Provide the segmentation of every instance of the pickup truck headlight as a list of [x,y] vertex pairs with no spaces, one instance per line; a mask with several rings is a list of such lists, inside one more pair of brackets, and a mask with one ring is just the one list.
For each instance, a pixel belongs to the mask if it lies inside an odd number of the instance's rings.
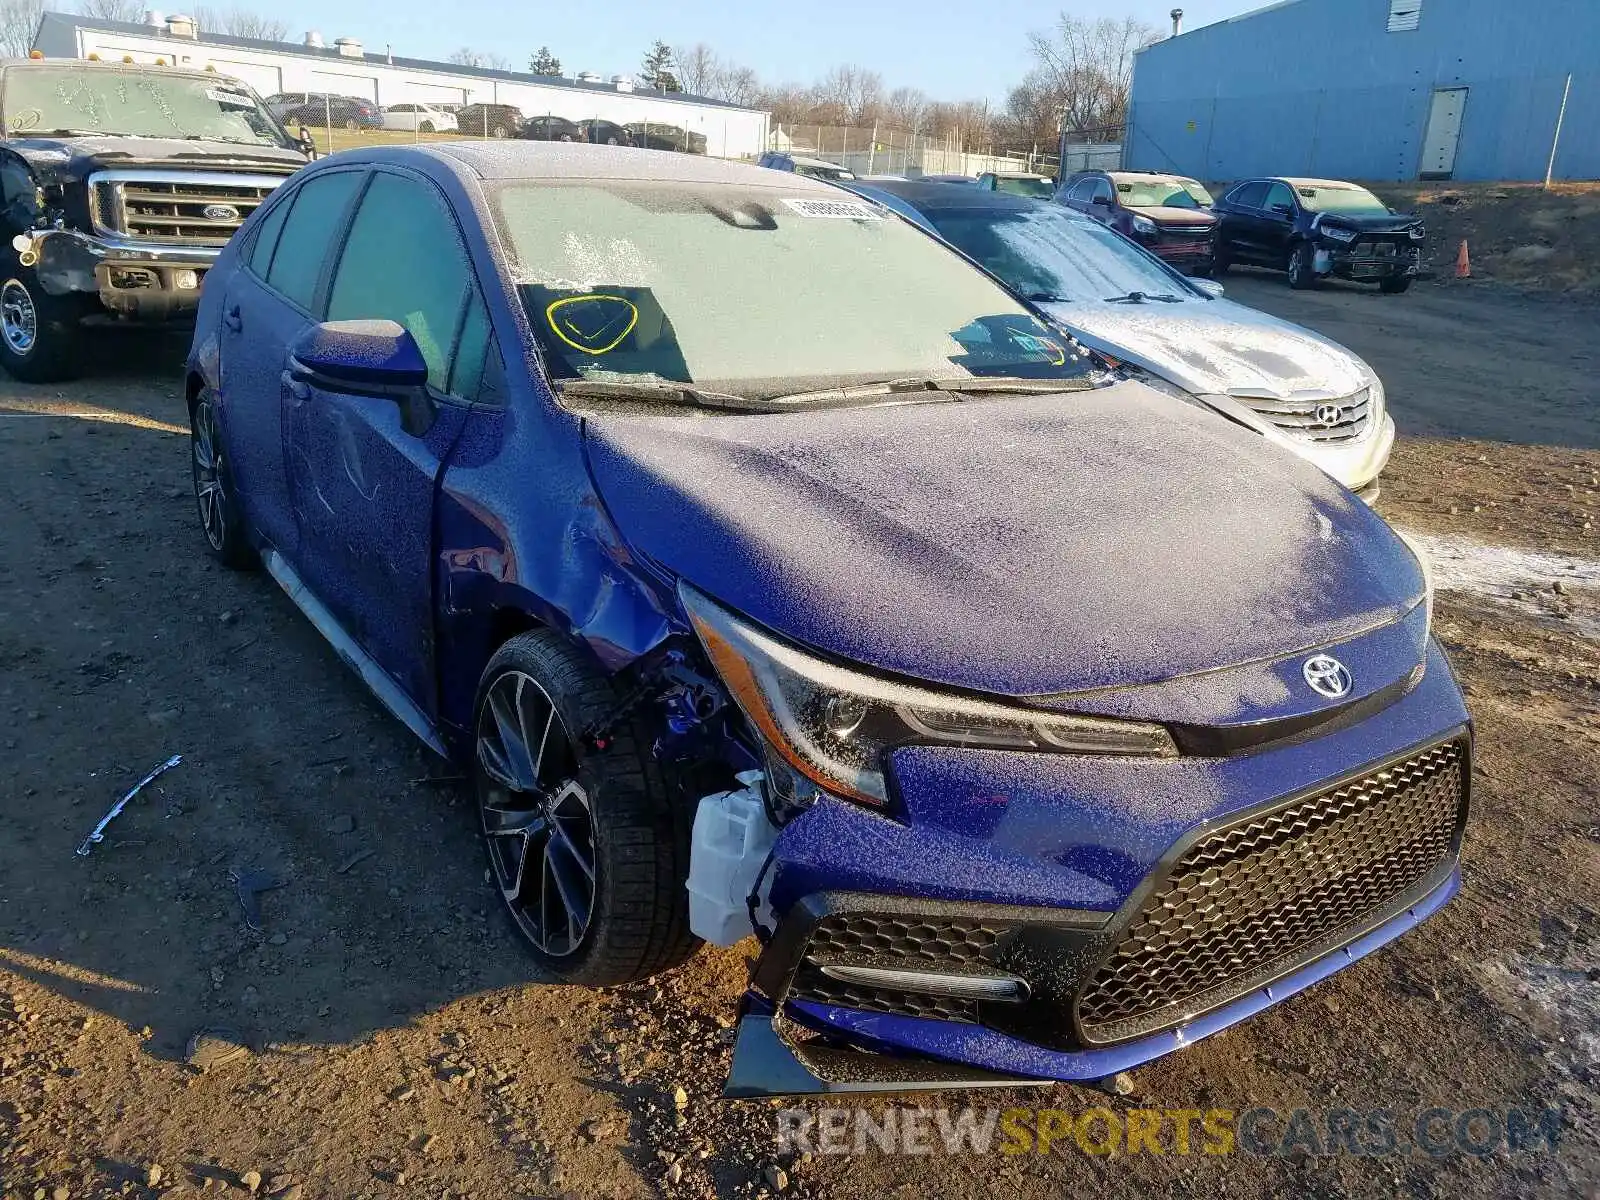
[[1174,757],[1179,753],[1168,731],[1160,725],[1051,713],[930,690],[873,676],[817,658],[730,613],[687,584],[679,584],[679,596],[718,675],[750,721],[784,762],[825,791],[879,808],[888,802],[882,763],[884,752],[900,744],[915,743],[1082,754]]
[[1144,216],[1135,214],[1131,220],[1131,227],[1135,233],[1146,236],[1151,236],[1157,234],[1158,228],[1156,222]]
[[1352,243],[1359,234],[1356,230],[1337,227],[1321,226],[1319,230],[1323,236],[1341,243]]

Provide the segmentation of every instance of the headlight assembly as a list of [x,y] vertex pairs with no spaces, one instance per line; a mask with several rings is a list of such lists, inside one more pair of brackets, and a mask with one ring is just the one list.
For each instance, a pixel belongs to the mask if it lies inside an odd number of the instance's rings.
[[1156,233],[1158,228],[1156,222],[1146,217],[1137,214],[1132,217],[1131,226],[1135,233],[1148,236]]
[[690,586],[680,583],[679,596],[717,673],[750,721],[788,765],[826,791],[877,807],[888,801],[881,760],[886,751],[901,744],[914,743],[1102,755],[1177,756],[1177,748],[1166,728],[1159,725],[1057,714],[933,691],[876,677],[817,658],[726,611]]
[[1359,234],[1356,230],[1323,225],[1319,230],[1322,235],[1332,240],[1342,243],[1352,243]]
[[1434,606],[1435,584],[1430,558],[1419,543],[1410,535],[1396,529],[1395,532],[1411,551],[1416,559],[1421,570],[1425,584],[1425,637],[1431,634],[1431,620]]

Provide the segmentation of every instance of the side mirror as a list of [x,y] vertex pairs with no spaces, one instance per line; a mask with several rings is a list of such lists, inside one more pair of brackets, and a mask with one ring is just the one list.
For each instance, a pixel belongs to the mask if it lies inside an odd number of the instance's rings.
[[1203,293],[1212,298],[1220,298],[1224,293],[1225,289],[1223,284],[1213,279],[1200,277],[1190,278],[1190,283]]
[[308,158],[313,160],[320,156],[318,150],[308,127],[301,123],[297,132],[298,145],[301,150]]
[[290,346],[290,379],[332,393],[362,395],[393,400],[400,408],[402,429],[419,437],[433,424],[434,404],[426,389],[429,368],[413,336],[398,323],[387,320],[355,320],[322,323],[306,329]]
[[1102,194],[1094,196],[1091,201],[1092,205],[1109,208],[1113,207],[1113,203],[1112,198]]

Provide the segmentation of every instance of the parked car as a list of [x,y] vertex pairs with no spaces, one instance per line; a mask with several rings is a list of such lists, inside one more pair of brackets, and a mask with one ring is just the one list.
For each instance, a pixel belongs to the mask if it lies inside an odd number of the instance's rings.
[[375,103],[360,97],[313,93],[299,93],[295,103],[285,107],[279,116],[284,123],[292,126],[327,127],[342,127],[348,130],[382,127],[382,115]]
[[[730,1093],[1095,1079],[1191,1043],[1298,992],[1416,925],[1454,895],[1471,772],[1471,722],[1442,650],[1430,636],[1431,590],[1423,562],[1383,521],[1318,470],[1208,411],[1107,374],[996,282],[934,238],[828,183],[687,155],[660,155],[641,179],[635,151],[451,142],[344,152],[296,174],[224,251],[203,303],[187,370],[193,468],[206,546],[225,565],[263,565],[391,710],[471,779],[493,879],[545,978],[608,986],[671,968],[697,944],[765,933],[735,1038]],[[628,269],[595,273],[596,250],[621,246]]]
[[1199,182],[1184,177],[1143,172],[1083,171],[1070,176],[1057,194],[1057,201],[1117,230],[1176,267],[1200,275],[1210,274],[1214,265],[1214,243],[1217,219],[1209,210],[1213,198]]
[[632,134],[623,126],[613,122],[596,118],[591,118],[580,123],[582,140],[595,144],[619,146],[630,146],[634,144]]
[[854,172],[837,164],[820,159],[796,155],[785,152],[767,152],[760,156],[756,165],[764,168],[795,173],[813,178],[836,181],[856,179]]
[[499,139],[516,137],[525,125],[525,120],[520,110],[512,105],[477,103],[465,105],[456,111],[458,132],[470,137],[486,137]]
[[1052,180],[1044,176],[1026,172],[984,172],[977,177],[975,183],[980,190],[1037,198],[1048,198],[1054,195],[1055,185]]
[[455,132],[457,128],[457,119],[455,115],[431,104],[406,102],[385,107],[382,111],[382,127],[386,129],[426,133],[441,132]]
[[1225,271],[1232,263],[1249,264],[1287,271],[1291,288],[1310,289],[1329,276],[1360,282],[1376,282],[1383,293],[1404,293],[1418,273],[1425,228],[1418,216],[1396,213],[1371,192],[1354,184],[1328,180],[1285,177],[1245,181],[1230,188],[1214,206],[1220,222],[1217,245],[1218,266]]
[[671,124],[636,122],[625,126],[633,145],[651,149],[703,154],[707,152],[707,140],[705,136]]
[[7,136],[0,143],[0,174],[5,198],[0,218],[0,364],[14,378],[35,383],[72,378],[98,357],[109,355],[104,322],[156,327],[192,319],[209,272],[225,244],[251,213],[282,181],[308,161],[308,146],[289,136],[247,84],[216,73],[72,59],[0,61],[0,108]]
[[922,182],[951,184],[958,185],[974,186],[978,183],[976,177],[959,174],[920,174],[910,177]]
[[584,140],[582,129],[579,123],[551,115],[529,118],[523,125],[518,136],[524,139],[547,141],[574,142]]
[[1219,284],[1187,280],[1170,265],[1097,222],[1053,204],[916,183],[843,185],[894,209],[947,241],[1038,307],[1082,343],[1140,371],[1306,459],[1370,501],[1376,498],[1396,434],[1381,382],[1373,370],[1351,351],[1309,330],[1222,298]]

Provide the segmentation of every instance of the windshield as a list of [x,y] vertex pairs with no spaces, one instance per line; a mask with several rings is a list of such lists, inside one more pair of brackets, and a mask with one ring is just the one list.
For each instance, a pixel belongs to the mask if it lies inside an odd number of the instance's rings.
[[195,139],[281,146],[289,145],[279,128],[247,86],[223,76],[205,78],[154,71],[86,69],[63,66],[12,68],[6,71],[3,104],[5,131],[10,137],[37,134],[96,134]]
[[624,180],[504,184],[492,194],[496,220],[513,257],[510,268],[550,374],[557,379],[650,383],[667,380],[756,399],[907,378],[955,381],[986,375],[1067,381],[1091,374],[1090,361],[982,274],[914,227],[853,196],[830,197],[786,188]]
[[1073,302],[1105,300],[1138,292],[1151,297],[1172,295],[1188,300],[1196,296],[1182,281],[1129,241],[1100,223],[1080,218],[1052,205],[1013,211],[977,210],[935,210],[927,214],[940,235],[1024,296]]
[[1127,208],[1167,207],[1193,209],[1210,206],[1214,200],[1211,194],[1199,183],[1191,180],[1169,181],[1136,180],[1132,181],[1118,180],[1116,184],[1121,203]]
[[1389,210],[1381,200],[1367,190],[1353,186],[1345,185],[1336,187],[1295,187],[1301,206],[1311,212],[1320,212],[1354,214],[1387,214]]
[[1025,178],[996,176],[996,190],[1007,193],[1033,198],[1052,198],[1056,189],[1051,181],[1040,178]]
[[854,180],[856,176],[849,169],[826,164],[795,163],[794,172],[801,175],[827,180],[838,181]]

